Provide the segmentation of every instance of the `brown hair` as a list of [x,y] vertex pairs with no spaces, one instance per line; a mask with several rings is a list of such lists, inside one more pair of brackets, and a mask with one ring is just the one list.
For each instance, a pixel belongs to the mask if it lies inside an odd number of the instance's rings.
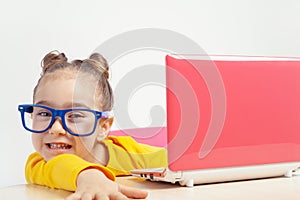
[[102,102],[100,102],[101,106],[104,111],[108,111],[112,110],[113,104],[113,94],[112,89],[108,81],[109,75],[109,67],[107,62],[105,58],[101,54],[97,53],[93,53],[88,59],[80,60],[74,60],[68,63],[68,60],[64,53],[61,53],[57,51],[53,51],[45,55],[41,63],[42,71],[41,76],[37,84],[34,89],[33,98],[34,98],[37,89],[42,79],[47,75],[59,70],[66,69],[73,70],[87,73],[94,77],[98,82],[97,89],[98,95],[102,95]]

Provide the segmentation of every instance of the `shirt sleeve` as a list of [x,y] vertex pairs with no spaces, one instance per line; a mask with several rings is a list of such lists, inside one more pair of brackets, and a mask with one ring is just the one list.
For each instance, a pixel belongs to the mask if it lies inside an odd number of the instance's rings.
[[130,170],[137,169],[146,168],[150,168],[167,167],[167,152],[165,148],[156,147],[136,142],[132,137],[128,136],[110,136],[105,140],[103,140],[108,150],[109,154],[109,160],[107,166],[111,171],[113,171],[116,176],[125,175],[130,175]]
[[75,155],[69,154],[63,154],[59,155],[52,159],[47,162],[37,153],[32,153],[28,158],[25,168],[25,176],[28,183],[32,183],[47,186],[52,188],[63,189],[71,191],[76,191],[76,183],[77,177],[81,171],[86,170],[84,169],[90,168],[97,169],[101,171],[111,180],[115,181],[115,176],[112,171],[105,167],[100,165],[88,162]]

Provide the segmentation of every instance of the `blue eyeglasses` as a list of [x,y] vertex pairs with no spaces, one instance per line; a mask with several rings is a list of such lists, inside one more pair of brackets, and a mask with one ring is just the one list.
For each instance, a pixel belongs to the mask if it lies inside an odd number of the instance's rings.
[[110,111],[101,112],[93,110],[87,109],[77,108],[73,108],[62,110],[58,110],[45,106],[37,104],[24,104],[18,106],[18,110],[20,111],[22,120],[23,127],[27,130],[31,132],[38,133],[42,133],[50,129],[55,121],[56,117],[60,117],[62,122],[63,127],[66,131],[72,135],[77,136],[88,136],[94,133],[96,128],[98,119],[105,118],[110,118]]

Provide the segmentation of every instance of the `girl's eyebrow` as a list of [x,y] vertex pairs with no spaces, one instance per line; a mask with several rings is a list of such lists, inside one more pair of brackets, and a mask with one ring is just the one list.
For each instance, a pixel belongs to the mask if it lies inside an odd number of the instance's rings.
[[66,106],[73,107],[80,107],[84,108],[91,109],[90,107],[85,104],[76,102],[72,102],[74,103],[67,104]]
[[48,101],[42,100],[34,103],[35,104],[47,105],[51,106],[51,105]]
[[[58,107],[66,108],[77,107],[91,109],[90,107],[83,103],[75,102],[70,103],[62,104],[62,105]],[[55,104],[45,100],[42,100],[37,102],[34,104],[39,104],[48,106],[53,107],[57,107],[57,104]]]

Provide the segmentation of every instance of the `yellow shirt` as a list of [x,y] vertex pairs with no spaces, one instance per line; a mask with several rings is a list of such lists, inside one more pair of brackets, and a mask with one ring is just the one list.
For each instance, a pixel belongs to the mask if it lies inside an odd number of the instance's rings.
[[166,149],[138,143],[132,138],[128,136],[109,136],[107,140],[103,140],[108,149],[109,155],[109,160],[107,166],[110,170],[114,172],[116,176],[123,175],[130,175],[130,170],[135,169],[148,168],[167,167],[167,156]]
[[124,175],[130,175],[130,170],[140,168],[150,168],[167,166],[167,155],[165,149],[138,143],[135,140],[128,136],[110,136],[103,141],[107,147],[109,155],[109,160],[107,166],[102,166],[98,164],[88,162],[75,155],[69,154],[61,154],[52,159],[47,162],[36,152],[30,155],[28,158],[25,169],[25,174],[27,182],[43,185],[53,188],[63,189],[72,191],[76,191],[76,180],[79,173],[83,170],[89,168],[97,169],[103,172],[110,180],[115,180],[115,176]]

